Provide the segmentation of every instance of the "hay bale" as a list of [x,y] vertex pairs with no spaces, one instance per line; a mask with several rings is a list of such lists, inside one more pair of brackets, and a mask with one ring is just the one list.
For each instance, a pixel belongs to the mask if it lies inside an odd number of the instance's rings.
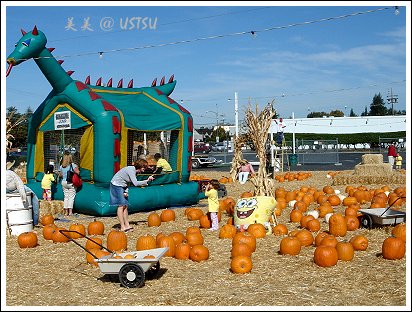
[[378,176],[391,175],[393,174],[393,170],[391,165],[388,163],[382,163],[380,164],[361,164],[355,165],[355,167],[354,174],[359,175],[368,175],[366,176],[373,175]]
[[383,155],[381,154],[366,154],[362,155],[362,164],[383,164]]
[[44,201],[46,200],[39,200],[39,218],[43,217],[45,215],[50,214],[54,217],[59,214],[63,214],[64,202],[60,200]]

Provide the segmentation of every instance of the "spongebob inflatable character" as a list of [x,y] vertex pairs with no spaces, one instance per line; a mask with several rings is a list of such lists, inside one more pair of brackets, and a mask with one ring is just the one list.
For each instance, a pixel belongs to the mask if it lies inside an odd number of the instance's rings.
[[238,200],[234,209],[234,223],[237,229],[242,230],[240,231],[246,230],[249,225],[255,223],[260,223],[264,225],[267,230],[267,234],[271,234],[272,230],[270,224],[270,219],[275,209],[277,203],[274,197],[268,196],[255,196],[253,197],[241,198]]

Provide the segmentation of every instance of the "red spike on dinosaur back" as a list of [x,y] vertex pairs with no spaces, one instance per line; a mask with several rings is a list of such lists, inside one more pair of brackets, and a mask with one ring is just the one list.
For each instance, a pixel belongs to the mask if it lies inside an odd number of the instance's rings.
[[133,80],[132,78],[128,84],[128,88],[133,88]]
[[25,30],[21,29],[22,35],[24,36],[27,32]]
[[96,82],[96,86],[101,86],[101,84],[102,78],[100,77]]
[[164,85],[165,81],[165,76],[163,76],[160,82],[160,85]]
[[83,90],[88,88],[86,85],[79,81],[76,81],[75,84],[79,92]]
[[112,78],[110,78],[107,84],[108,87],[112,87]]
[[118,83],[117,88],[122,88],[123,79],[121,79]]
[[57,62],[61,65],[64,61],[65,60],[58,60]]
[[90,75],[86,77],[85,84],[91,85],[90,84]]
[[173,75],[169,78],[168,83],[169,83],[173,82],[174,78],[174,74],[171,74]]
[[35,25],[32,31],[32,35],[37,36],[38,35],[38,31],[36,25]]
[[156,86],[157,80],[157,78],[155,78],[152,83],[151,85],[152,87]]
[[54,48],[46,48],[51,52],[55,50],[55,48]]
[[73,71],[67,71],[66,73],[70,76],[75,72]]

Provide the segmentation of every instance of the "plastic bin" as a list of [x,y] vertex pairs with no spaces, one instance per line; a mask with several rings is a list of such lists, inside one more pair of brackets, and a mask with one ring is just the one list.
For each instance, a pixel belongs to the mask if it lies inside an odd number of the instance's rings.
[[296,166],[298,162],[298,155],[296,154],[289,154],[289,162],[290,166]]

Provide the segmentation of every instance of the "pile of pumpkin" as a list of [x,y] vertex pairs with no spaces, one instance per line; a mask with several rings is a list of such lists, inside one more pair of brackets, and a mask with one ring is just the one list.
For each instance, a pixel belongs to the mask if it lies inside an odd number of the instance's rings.
[[275,175],[275,180],[279,182],[294,181],[294,180],[301,181],[305,180],[311,177],[312,175],[312,173],[308,172],[304,172],[298,171],[300,172],[288,172],[284,174],[279,174]]
[[[355,250],[366,250],[368,243],[367,237],[360,235],[354,235],[349,241],[338,241],[339,237],[344,238],[347,232],[357,230],[360,226],[360,219],[361,215],[358,211],[363,204],[368,204],[368,199],[371,203],[370,208],[381,207],[386,207],[386,204],[400,206],[406,201],[406,188],[399,187],[392,191],[386,186],[376,189],[369,190],[363,186],[357,187],[349,186],[344,190],[349,194],[348,198],[342,195],[330,186],[323,187],[322,191],[313,188],[302,186],[300,190],[288,191],[281,187],[275,188],[275,196],[277,203],[275,213],[278,217],[287,206],[291,207],[290,222],[300,224],[301,229],[289,232],[285,224],[278,224],[273,229],[274,235],[289,235],[283,238],[280,245],[280,254],[296,255],[300,253],[300,248],[315,245],[314,262],[320,266],[328,266],[335,265],[338,260],[351,261]],[[405,231],[405,224],[398,224],[393,230],[392,237],[387,238],[382,245],[382,256],[386,259],[401,259],[405,254],[405,234],[399,234]],[[319,217],[324,219],[329,227],[329,232],[319,232],[321,227]],[[342,204],[346,207],[344,215],[336,212],[336,207]],[[312,210],[308,211],[308,207],[312,204],[318,205]],[[315,237],[313,233],[318,233]]]

